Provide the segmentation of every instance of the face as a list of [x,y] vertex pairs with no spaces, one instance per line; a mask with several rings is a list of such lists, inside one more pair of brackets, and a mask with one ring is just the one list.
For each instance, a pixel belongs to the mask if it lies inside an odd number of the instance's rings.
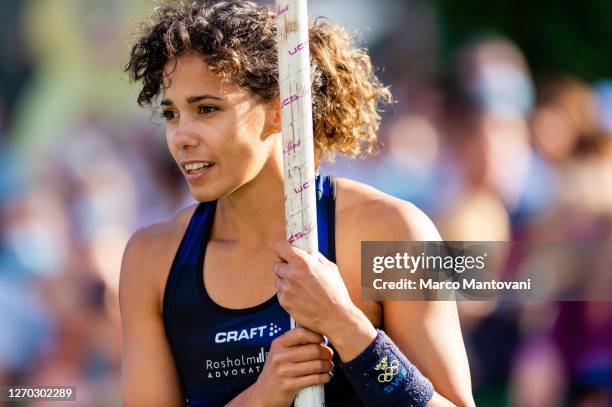
[[163,97],[161,102],[162,116],[166,122],[166,137],[169,150],[186,179],[194,198],[199,201],[211,201],[225,196],[251,181],[274,159],[276,132],[279,126],[277,114],[270,104],[263,103],[246,90],[222,80],[209,72],[201,54],[190,52],[168,62],[164,69]]

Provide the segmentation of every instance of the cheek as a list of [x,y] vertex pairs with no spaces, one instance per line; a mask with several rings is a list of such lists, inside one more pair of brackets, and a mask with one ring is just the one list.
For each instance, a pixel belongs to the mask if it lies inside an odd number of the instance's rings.
[[241,134],[235,141],[231,149],[226,150],[228,161],[233,169],[240,169],[240,172],[244,173],[248,173],[247,176],[253,175],[253,172],[258,172],[269,157],[269,150],[263,142],[255,134]]
[[164,129],[165,135],[166,145],[169,151],[174,158],[176,158],[176,149],[173,143],[172,142],[172,136],[173,138],[171,131],[166,127],[165,131]]
[[235,163],[236,167],[241,168],[246,171],[259,171],[273,152],[273,137],[266,137],[263,135],[264,131],[264,120],[258,115],[252,115],[249,120],[245,120],[244,125],[238,127],[234,136],[234,144],[231,153],[231,160]]

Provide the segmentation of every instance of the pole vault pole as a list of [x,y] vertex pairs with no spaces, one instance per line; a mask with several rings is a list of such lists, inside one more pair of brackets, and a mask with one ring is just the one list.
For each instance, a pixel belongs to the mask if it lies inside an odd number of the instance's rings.
[[[318,253],[314,152],[311,93],[307,0],[276,0],[278,44],[278,59],[281,113],[281,123],[283,138],[283,156],[285,203],[286,236],[291,244],[313,255]],[[294,402],[295,407],[324,407],[324,397],[323,384],[300,390]],[[291,326],[295,328],[295,321],[291,317]]]

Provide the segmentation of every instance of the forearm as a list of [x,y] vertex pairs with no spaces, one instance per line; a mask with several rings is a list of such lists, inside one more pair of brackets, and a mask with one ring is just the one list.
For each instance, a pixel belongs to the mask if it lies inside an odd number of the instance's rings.
[[333,324],[325,333],[331,343],[334,347],[340,358],[344,362],[354,359],[358,355],[375,339],[377,332],[375,328],[369,320],[361,310],[355,306],[345,311],[337,318],[332,322]]

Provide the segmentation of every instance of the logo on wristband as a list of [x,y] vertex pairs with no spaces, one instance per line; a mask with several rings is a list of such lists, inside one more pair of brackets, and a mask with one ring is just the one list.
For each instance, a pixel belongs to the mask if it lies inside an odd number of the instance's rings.
[[385,356],[375,365],[374,370],[383,372],[378,375],[378,381],[382,383],[389,382],[398,374],[399,370],[399,362],[396,360],[392,360],[389,364],[387,356]]

